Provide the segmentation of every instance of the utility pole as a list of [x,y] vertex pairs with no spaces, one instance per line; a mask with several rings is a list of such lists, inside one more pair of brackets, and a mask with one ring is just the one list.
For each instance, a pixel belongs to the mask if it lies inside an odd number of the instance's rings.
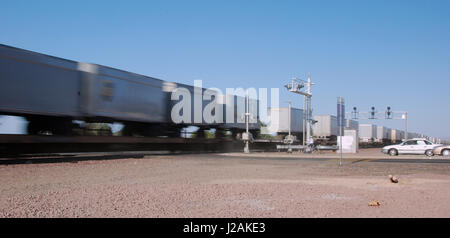
[[243,139],[244,139],[245,142],[244,153],[250,153],[249,146],[250,137],[249,132],[249,114],[250,116],[249,109],[249,92],[247,88],[246,95],[246,111],[245,115],[246,125],[246,134]]
[[405,121],[405,141],[408,140],[408,121],[407,114],[409,113],[405,112],[404,113],[402,116],[402,117]]
[[[291,101],[289,101],[288,114],[288,137],[286,138],[286,142],[290,145],[294,142],[294,140],[291,135]],[[292,153],[292,148],[290,147],[288,149],[288,153]]]
[[301,145],[305,146],[306,144],[306,109],[305,111],[306,107],[306,97],[304,97],[304,101],[302,117],[302,124],[303,128],[302,133],[302,140],[303,144]]
[[288,126],[289,124],[288,129],[288,138],[292,137],[291,136],[291,101],[289,101],[288,114]]
[[306,88],[308,96],[306,96],[307,102],[307,120],[306,137],[308,141],[309,141],[311,137],[311,99],[312,96],[311,89],[312,84],[310,74],[308,74],[308,76]]
[[343,150],[342,138],[344,133],[345,119],[345,111],[344,100],[342,97],[338,97],[337,104],[337,118],[339,130],[339,134],[340,144],[339,142],[340,157],[339,166],[342,166]]

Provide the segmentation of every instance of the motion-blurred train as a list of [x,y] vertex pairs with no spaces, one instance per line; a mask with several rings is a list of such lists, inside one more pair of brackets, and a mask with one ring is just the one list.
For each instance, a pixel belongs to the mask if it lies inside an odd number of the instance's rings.
[[[159,136],[178,137],[183,127],[196,126],[201,130],[214,129],[221,131],[229,131],[236,135],[246,130],[246,124],[242,122],[245,112],[237,111],[235,103],[232,108],[235,123],[225,123],[227,114],[231,112],[227,105],[221,104],[223,108],[223,122],[217,123],[207,123],[203,120],[199,123],[194,123],[194,113],[192,113],[192,123],[174,123],[171,117],[172,107],[179,101],[171,99],[171,93],[177,88],[187,88],[194,98],[194,86],[168,82],[158,79],[95,64],[82,63],[37,53],[0,44],[0,114],[7,115],[22,116],[29,122],[27,128],[28,134],[39,134],[46,132],[55,135],[72,135],[76,125],[75,121],[110,123],[119,122],[123,124],[122,135]],[[249,125],[249,130],[255,134],[260,130],[260,122],[258,118]],[[202,111],[209,102],[202,97],[201,105]],[[242,97],[234,95],[234,102],[240,101]],[[201,88],[202,93],[207,89]],[[194,105],[190,106],[194,111]]]

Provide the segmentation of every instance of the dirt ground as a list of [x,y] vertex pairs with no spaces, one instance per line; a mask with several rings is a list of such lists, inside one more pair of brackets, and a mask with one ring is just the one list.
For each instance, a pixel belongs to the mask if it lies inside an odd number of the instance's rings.
[[[450,161],[442,158],[426,159],[420,157],[399,157],[388,161],[378,158],[366,151],[360,156],[345,157],[343,166],[339,168],[336,154],[306,156],[297,154],[271,153],[245,155],[237,153],[228,154],[178,155],[156,155],[134,158],[103,160],[96,159],[76,162],[0,165],[0,217],[225,217],[229,218],[242,217],[450,217]],[[391,183],[388,177],[391,173],[399,178],[398,184]],[[369,201],[376,199],[381,205],[377,207],[368,207]]]

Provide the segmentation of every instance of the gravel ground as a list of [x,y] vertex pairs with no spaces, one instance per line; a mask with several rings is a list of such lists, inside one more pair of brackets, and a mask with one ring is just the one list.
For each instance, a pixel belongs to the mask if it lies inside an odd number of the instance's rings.
[[[383,154],[381,151],[381,148],[366,148],[361,150],[356,154],[348,153],[344,153],[343,156],[344,159],[441,159],[445,157],[439,156],[428,157],[425,155],[409,155],[391,156],[387,154]],[[259,153],[259,157],[264,157],[293,158],[339,158],[340,156],[339,151],[335,152],[327,150],[316,152],[312,154],[305,154],[294,150],[292,154],[287,153],[286,151],[280,152],[263,152]],[[225,153],[221,155],[234,156],[240,156],[253,157],[253,154],[231,153]]]
[[[219,154],[197,155],[157,155],[136,159],[94,160],[71,163],[56,163],[5,165],[0,165],[0,217],[226,217],[230,218],[239,217],[450,217],[450,163],[399,163],[373,162],[356,158],[344,160],[344,166],[339,169],[336,159],[302,158],[294,155],[287,157],[266,156],[262,154],[254,154],[250,157],[235,153],[231,156]],[[388,178],[389,173],[399,177],[399,184],[391,183]],[[382,204],[378,207],[369,207],[368,203],[374,199]]]

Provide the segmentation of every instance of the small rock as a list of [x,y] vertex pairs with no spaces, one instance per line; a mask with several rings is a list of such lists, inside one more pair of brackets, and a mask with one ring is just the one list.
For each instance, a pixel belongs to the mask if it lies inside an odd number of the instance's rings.
[[398,183],[398,178],[392,175],[389,175],[389,178],[392,183]]
[[374,200],[371,200],[368,205],[370,206],[374,206],[377,207],[381,205],[378,201]]

